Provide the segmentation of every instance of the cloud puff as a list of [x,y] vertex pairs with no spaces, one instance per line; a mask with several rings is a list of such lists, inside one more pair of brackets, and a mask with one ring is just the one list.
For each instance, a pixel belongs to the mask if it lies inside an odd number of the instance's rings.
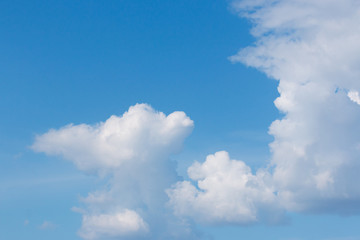
[[[210,220],[216,222],[246,224],[260,219],[257,214],[262,212],[263,204],[269,204],[268,209],[275,209],[279,206],[289,211],[319,213],[360,214],[360,189],[356,183],[360,181],[360,111],[358,94],[360,87],[360,21],[360,2],[355,0],[338,1],[334,0],[244,0],[233,2],[233,7],[241,16],[249,19],[253,24],[252,33],[256,39],[255,44],[240,51],[229,59],[258,69],[279,82],[278,90],[279,96],[274,102],[276,107],[284,114],[282,118],[274,121],[268,131],[275,139],[270,145],[272,156],[268,169],[259,170],[254,176],[243,163],[229,160],[224,156],[209,156],[203,164],[196,163],[188,170],[189,177],[197,183],[180,182],[168,192],[174,209],[178,215],[189,216],[200,221]],[[259,173],[264,174],[264,179]]]
[[144,238],[148,235],[157,238],[162,234],[178,234],[179,238],[185,235],[176,229],[185,227],[169,214],[164,207],[167,200],[165,190],[179,179],[176,172],[176,165],[169,160],[171,154],[177,153],[181,149],[183,142],[193,129],[193,121],[182,112],[174,112],[168,115],[156,111],[147,104],[138,104],[131,107],[121,116],[111,116],[107,121],[92,125],[83,124],[77,125],[69,125],[59,129],[53,129],[42,135],[37,136],[32,147],[36,152],[43,152],[49,155],[59,155],[71,161],[81,170],[108,176],[107,184],[103,187],[81,199],[82,207],[73,208],[83,214],[82,228],[79,232],[80,236],[87,239],[102,239],[108,237],[124,236],[138,238],[138,233],[142,233]]
[[350,99],[351,100],[356,103],[360,105],[360,99],[359,92],[357,91],[349,91],[347,95]]
[[125,236],[134,233],[148,232],[148,226],[144,221],[136,212],[126,209],[125,211],[116,213],[109,214],[91,215],[84,215],[82,227],[78,234],[85,239],[96,239],[106,237],[112,237]]
[[78,125],[70,124],[58,130],[53,129],[43,135],[37,136],[32,149],[38,152],[44,152],[49,155],[60,155],[69,160],[73,161],[79,169],[87,171],[96,170],[111,170],[122,166],[127,163],[134,164],[134,162],[141,164],[142,162],[157,161],[157,159],[175,152],[179,151],[184,138],[189,135],[192,130],[193,122],[186,116],[184,112],[175,112],[167,116],[160,112],[155,112],[149,105],[143,104],[138,104],[128,109],[130,110],[122,116],[112,116],[104,122],[93,125],[82,124]]
[[[201,222],[213,224],[220,223],[233,223],[244,224],[256,222],[260,220],[267,220],[268,214],[279,213],[276,200],[276,196],[271,185],[271,176],[266,171],[260,170],[256,174],[252,174],[251,169],[242,161],[230,159],[227,152],[221,151],[207,157],[204,163],[195,162],[188,170],[188,174],[192,181],[196,181],[197,188],[188,181],[179,182],[167,191],[170,198],[170,203],[174,208],[176,214],[182,216],[187,216],[195,219]],[[276,220],[273,214],[272,221]]]

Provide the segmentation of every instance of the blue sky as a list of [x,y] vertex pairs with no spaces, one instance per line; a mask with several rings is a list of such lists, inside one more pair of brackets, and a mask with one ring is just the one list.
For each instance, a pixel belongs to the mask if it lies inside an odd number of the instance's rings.
[[[355,22],[359,19],[356,2],[348,0],[341,4],[323,1],[318,4],[294,0],[288,2],[258,1],[255,5],[249,1],[136,1],[1,1],[0,6],[0,110],[0,239],[155,239],[166,238],[166,232],[190,230],[192,234],[178,238],[248,239],[351,240],[360,239],[358,231],[360,198],[354,171],[358,169],[359,152],[349,147],[359,142],[356,133],[360,116],[357,94],[360,89],[357,71],[359,44],[351,39],[358,39]],[[59,141],[62,128],[69,124],[90,124],[95,130],[112,115],[120,116],[137,103],[149,103],[153,110],[138,104],[133,116],[142,124],[139,135],[120,141],[119,149],[127,150],[126,141],[134,141],[129,150],[149,152],[149,166],[159,170],[170,186],[156,181],[150,183],[163,192],[172,188],[165,201],[161,195],[152,195],[150,203],[143,199],[143,205],[129,206],[124,203],[125,194],[137,200],[139,192],[118,184],[128,177],[131,188],[149,174],[143,169],[129,164],[129,177],[121,170],[122,151],[106,152],[102,149],[84,152],[83,145],[94,144],[87,138],[74,138],[75,128],[68,127],[67,137]],[[112,220],[114,209],[123,217],[127,209],[145,222],[141,235],[99,227],[100,215]],[[242,160],[251,169],[245,176],[263,187],[252,189],[256,194],[246,188],[238,190],[228,187],[228,182],[219,182],[223,189],[202,188],[198,181],[216,178],[220,168],[226,176],[232,174],[236,183],[243,170]],[[153,135],[157,139],[165,139],[166,149],[142,142],[148,139],[141,129],[163,129],[161,124],[169,124],[156,111],[169,115],[175,111],[183,111],[187,116],[177,114],[179,133],[170,132],[168,137]],[[209,174],[203,165],[193,165],[194,161],[204,163],[207,156],[225,150],[234,161],[218,155],[215,160],[230,165],[229,169],[219,165]],[[113,209],[83,199],[100,191],[112,199]],[[209,195],[189,201],[180,193],[193,187]],[[216,215],[206,215],[223,203],[226,209]],[[267,172],[272,180],[268,183],[258,174],[258,170]],[[237,194],[235,207],[226,200]],[[176,168],[156,158],[177,162]],[[149,211],[158,205],[164,206],[157,214]],[[252,214],[247,215],[236,207],[242,205]],[[174,226],[161,227],[164,221],[174,221]],[[79,158],[77,153],[89,153],[89,159]],[[101,230],[91,235],[86,226]],[[165,173],[175,170],[175,181]],[[279,213],[281,219],[278,223],[271,218]],[[339,29],[327,25],[339,21]],[[179,219],[186,219],[188,225],[178,224]],[[277,119],[286,119],[277,125],[271,123]],[[243,196],[251,202],[250,207],[243,202]],[[337,41],[330,37],[339,35],[344,36]],[[263,195],[268,190],[277,194]],[[189,117],[194,123],[184,123]],[[225,172],[240,168],[239,172]],[[213,200],[211,192],[218,192]],[[49,135],[49,129],[58,129]],[[250,11],[254,6],[261,10]],[[154,117],[159,122],[150,123]],[[128,161],[138,161],[135,156]],[[302,87],[310,82],[310,88]],[[253,210],[257,220],[253,222]],[[116,131],[110,126],[107,131]],[[203,211],[196,206],[205,206]]]

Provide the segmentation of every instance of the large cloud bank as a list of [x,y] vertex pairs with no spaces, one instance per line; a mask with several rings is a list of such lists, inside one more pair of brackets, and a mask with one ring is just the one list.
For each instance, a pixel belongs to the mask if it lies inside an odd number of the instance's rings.
[[156,111],[146,104],[136,104],[121,116],[112,116],[104,122],[93,125],[69,125],[59,129],[53,129],[42,135],[37,136],[32,148],[38,152],[43,152],[49,155],[59,155],[73,162],[81,170],[108,178],[108,182],[103,188],[89,194],[82,201],[84,207],[73,209],[83,214],[82,226],[78,234],[85,239],[111,239],[115,238],[128,239],[180,239],[195,238],[186,224],[179,221],[170,215],[164,207],[168,199],[165,190],[178,180],[175,164],[169,161],[169,157],[180,150],[184,140],[191,132],[193,128],[193,121],[182,112],[174,112],[168,115]]
[[264,72],[270,77],[279,81],[278,91],[280,96],[274,102],[276,106],[284,115],[281,119],[274,121],[268,131],[275,139],[270,145],[272,156],[271,162],[267,169],[260,169],[254,175],[242,161],[231,160],[225,153],[217,153],[208,157],[203,164],[196,163],[188,169],[188,175],[195,183],[185,181],[177,183],[168,193],[176,214],[191,217],[203,221],[243,224],[260,221],[275,209],[300,212],[350,214],[358,214],[360,210],[360,189],[357,183],[360,182],[360,100],[359,96],[360,84],[360,2],[356,0],[337,1],[333,0],[246,0],[233,2],[233,7],[241,16],[249,19],[253,24],[252,33],[257,40],[255,44],[240,51],[230,59],[234,62],[240,62]]

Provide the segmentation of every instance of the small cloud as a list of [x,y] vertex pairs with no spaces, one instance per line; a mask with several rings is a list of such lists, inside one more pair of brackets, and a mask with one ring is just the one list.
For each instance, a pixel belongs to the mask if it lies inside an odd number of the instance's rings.
[[278,204],[276,196],[271,185],[267,183],[271,175],[263,170],[259,171],[254,175],[249,167],[243,161],[231,159],[229,155],[226,151],[221,151],[212,155],[208,155],[204,163],[196,162],[188,168],[188,174],[195,184],[188,181],[179,182],[166,191],[170,199],[170,204],[174,209],[175,214],[179,216],[191,217],[200,222],[213,224],[222,223],[245,225],[267,219],[269,223],[279,223],[283,221],[283,211]]
[[141,232],[148,232],[148,226],[146,222],[141,218],[141,216],[132,210],[126,209],[122,212],[118,212],[113,214],[89,215],[83,215],[83,222],[81,230],[79,232],[80,237],[91,240],[94,239],[101,239],[104,237],[119,237],[128,235],[132,235]]
[[357,91],[349,91],[347,95],[350,99],[352,101],[360,105],[360,99],[359,92]]
[[27,226],[29,224],[29,220],[25,220],[24,222],[24,226]]
[[53,229],[57,226],[56,225],[49,221],[44,221],[39,227],[39,229],[44,230],[49,229]]

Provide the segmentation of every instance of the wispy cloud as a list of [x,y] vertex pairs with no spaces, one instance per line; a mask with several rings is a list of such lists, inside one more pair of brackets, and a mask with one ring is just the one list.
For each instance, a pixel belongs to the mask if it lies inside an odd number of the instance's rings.
[[56,227],[57,226],[53,223],[49,221],[44,221],[39,227],[39,229],[44,230],[51,229],[55,229]]

